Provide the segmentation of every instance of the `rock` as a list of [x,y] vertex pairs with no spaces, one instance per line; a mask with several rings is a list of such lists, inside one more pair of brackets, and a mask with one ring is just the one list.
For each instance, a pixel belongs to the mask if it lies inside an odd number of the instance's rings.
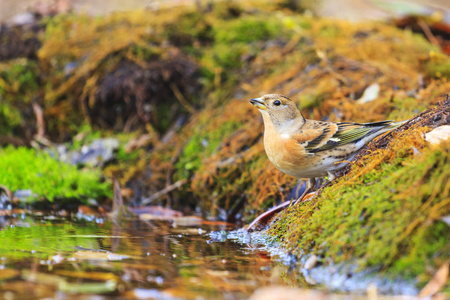
[[104,138],[95,140],[89,145],[82,146],[80,150],[76,151],[70,151],[66,145],[58,145],[56,148],[57,153],[60,160],[74,165],[79,164],[93,166],[102,166],[106,162],[112,160],[114,157],[114,151],[118,150],[119,144],[118,139],[114,138]]
[[318,261],[318,257],[317,256],[313,254],[313,255],[309,257],[305,263],[304,268],[304,269],[309,270],[313,268],[317,265]]
[[450,125],[442,125],[444,126],[440,126],[425,134],[425,140],[431,144],[431,145],[436,146],[450,138]]

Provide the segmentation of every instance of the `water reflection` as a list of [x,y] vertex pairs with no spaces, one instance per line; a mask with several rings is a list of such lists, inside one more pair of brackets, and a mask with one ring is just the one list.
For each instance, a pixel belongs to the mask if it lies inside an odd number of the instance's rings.
[[273,264],[265,252],[250,249],[244,244],[240,244],[227,239],[213,242],[207,232],[234,229],[223,225],[202,225],[182,226],[169,221],[153,221],[131,220],[115,223],[105,220],[69,220],[65,218],[34,217],[19,215],[15,217],[2,217],[0,236],[0,254],[1,260],[0,291],[6,299],[49,298],[71,298],[75,294],[88,296],[99,295],[100,299],[120,296],[125,298],[188,299],[240,299],[248,297],[257,288],[275,282],[281,284],[280,271],[273,272]]

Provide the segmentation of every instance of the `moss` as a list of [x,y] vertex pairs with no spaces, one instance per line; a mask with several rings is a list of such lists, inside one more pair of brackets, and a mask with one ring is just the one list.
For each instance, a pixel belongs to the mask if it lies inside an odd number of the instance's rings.
[[426,66],[426,72],[429,77],[436,78],[450,78],[450,59],[446,59],[446,60],[437,61],[433,61],[429,62]]
[[24,125],[24,118],[28,119],[28,115],[24,116],[23,113],[30,111],[32,101],[38,98],[39,90],[39,80],[37,63],[33,61],[21,58],[11,60],[5,63],[0,63],[0,134],[4,135],[16,133],[21,126]]
[[[269,230],[270,234],[287,247],[298,254],[302,251],[309,253],[313,252],[331,258],[337,263],[349,259],[357,262],[361,267],[374,266],[388,270],[388,274],[410,276],[416,276],[430,269],[436,269],[447,257],[449,249],[450,228],[441,222],[440,218],[450,213],[449,197],[450,193],[450,150],[448,142],[435,150],[426,148],[420,140],[420,134],[413,130],[398,138],[395,142],[392,150],[379,150],[355,166],[349,174],[339,179],[337,183],[323,191],[317,199],[295,207],[287,213]],[[420,156],[412,155],[411,145],[423,151]]]
[[219,23],[218,25],[214,26],[215,43],[235,44],[233,43],[249,43],[259,41],[267,41],[276,37],[281,37],[283,33],[283,27],[281,22],[277,18],[273,18],[270,20],[261,19],[257,17],[250,16],[244,17],[238,19]]
[[236,19],[226,20],[218,20],[212,25],[213,31],[214,43],[210,48],[205,50],[201,58],[202,65],[209,71],[205,73],[207,79],[208,75],[216,73],[218,67],[221,75],[224,81],[228,80],[230,87],[241,77],[231,70],[241,69],[245,63],[243,59],[244,55],[248,58],[256,55],[264,49],[262,43],[274,39],[286,40],[292,34],[292,30],[288,30],[283,24],[282,20],[277,18],[262,19],[260,16],[250,16],[246,15]]
[[96,139],[98,139],[102,137],[102,132],[100,131],[95,131],[90,124],[87,123],[81,124],[78,129],[78,134],[72,139],[72,143],[68,146],[72,150],[80,150],[83,145],[87,145],[91,143]]
[[0,93],[8,100],[13,100],[13,95],[19,98],[21,102],[28,103],[35,98],[39,88],[39,84],[37,64],[32,61],[24,59],[18,59],[10,61],[9,63],[0,65]]
[[[236,130],[240,124],[233,121],[222,123],[219,127],[211,128],[206,130],[203,126],[197,128],[195,132],[186,145],[176,165],[177,173],[175,178],[188,178],[201,167],[203,158],[207,157],[214,153],[223,142],[223,137],[227,136]],[[210,122],[209,124],[204,126],[212,127]]]
[[22,123],[22,117],[19,110],[12,106],[6,103],[1,103],[0,101],[0,135],[7,135],[12,133],[13,129],[21,125]]
[[[209,54],[212,58],[214,63],[212,63],[218,67],[227,68],[239,68],[242,64],[241,57],[245,52],[250,51],[249,46],[242,44],[237,44],[232,47],[226,44],[216,44],[210,51],[207,55]],[[231,75],[225,75],[229,77]]]
[[213,42],[213,37],[212,26],[208,22],[204,15],[198,12],[192,12],[184,12],[175,23],[169,24],[165,27],[163,35],[167,37],[169,41],[175,45],[180,46],[190,46],[192,47],[194,43],[207,44]]
[[448,229],[448,225],[441,221],[437,220],[416,234],[410,241],[411,249],[409,253],[407,253],[394,262],[392,267],[396,273],[401,274],[407,277],[414,277],[418,275],[420,281],[425,282],[433,274],[430,271],[443,264],[446,257],[450,251],[448,243],[449,234]]
[[410,118],[413,115],[415,115],[425,110],[427,106],[426,103],[422,103],[416,99],[411,97],[394,97],[390,99],[383,100],[390,105],[392,110],[390,114],[386,117],[389,119],[396,120],[402,120]]
[[222,19],[228,20],[237,18],[241,16],[244,11],[243,7],[240,6],[240,2],[239,4],[234,1],[219,1],[221,2],[216,2],[213,8],[213,12],[215,17]]
[[101,181],[101,176],[99,171],[85,169],[79,170],[74,166],[61,162],[52,157],[47,153],[32,149],[7,147],[0,150],[0,183],[12,191],[28,189],[32,190],[33,196],[28,200],[37,200],[42,197],[51,201],[74,198],[84,200],[91,198],[112,197],[112,191],[110,183]]

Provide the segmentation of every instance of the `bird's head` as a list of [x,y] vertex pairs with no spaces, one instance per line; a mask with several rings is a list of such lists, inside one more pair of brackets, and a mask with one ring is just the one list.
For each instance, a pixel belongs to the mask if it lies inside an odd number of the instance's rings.
[[275,127],[279,128],[289,123],[297,121],[304,122],[304,119],[296,105],[292,100],[285,96],[277,94],[268,94],[258,98],[250,99],[250,103],[258,108],[262,114],[265,122],[267,117],[269,117]]

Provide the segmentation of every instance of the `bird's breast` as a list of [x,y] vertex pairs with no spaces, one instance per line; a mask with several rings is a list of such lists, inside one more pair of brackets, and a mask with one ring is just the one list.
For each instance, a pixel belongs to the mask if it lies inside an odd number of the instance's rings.
[[269,132],[265,132],[264,137],[264,142],[265,150],[270,161],[281,171],[289,175],[297,177],[303,177],[307,178],[312,177],[318,177],[315,168],[315,155],[307,152],[302,145],[291,139],[289,137]]

